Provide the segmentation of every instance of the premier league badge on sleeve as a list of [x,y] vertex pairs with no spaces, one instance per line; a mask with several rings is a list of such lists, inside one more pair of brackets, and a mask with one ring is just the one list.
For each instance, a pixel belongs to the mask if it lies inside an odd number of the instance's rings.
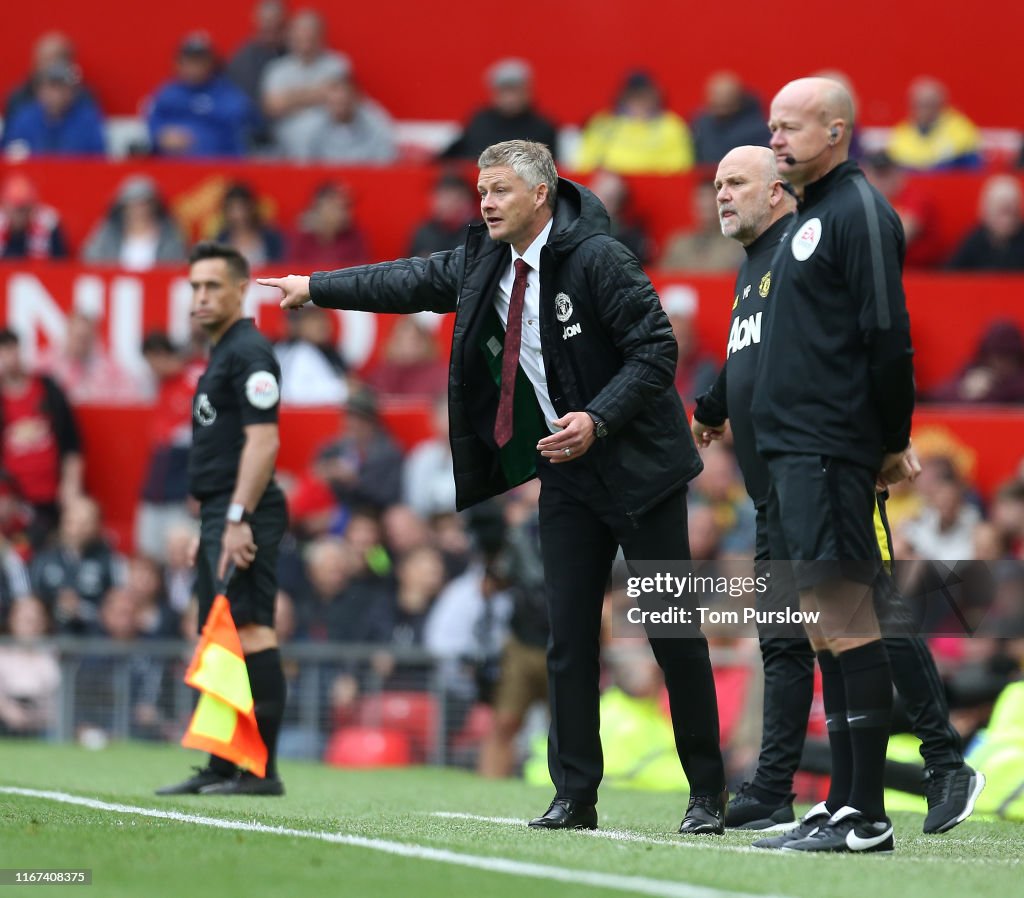
[[245,394],[248,401],[255,409],[266,410],[272,408],[279,400],[280,392],[276,378],[268,371],[258,371],[251,374],[246,381],[245,388]]

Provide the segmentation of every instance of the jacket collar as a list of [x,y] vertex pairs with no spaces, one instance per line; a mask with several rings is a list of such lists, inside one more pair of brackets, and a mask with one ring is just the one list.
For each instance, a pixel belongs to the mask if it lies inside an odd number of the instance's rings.
[[859,167],[855,161],[847,160],[817,180],[806,185],[804,189],[804,197],[799,207],[801,211],[817,203],[833,187],[860,171]]

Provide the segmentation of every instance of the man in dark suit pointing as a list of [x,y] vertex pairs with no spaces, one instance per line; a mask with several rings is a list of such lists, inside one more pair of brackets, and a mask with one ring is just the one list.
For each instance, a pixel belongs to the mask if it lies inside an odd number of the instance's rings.
[[[595,828],[597,792],[603,771],[599,726],[599,644],[603,596],[618,547],[629,561],[677,561],[689,559],[685,487],[701,468],[681,403],[673,387],[677,351],[671,328],[652,285],[629,250],[608,235],[608,213],[588,189],[558,177],[550,152],[542,144],[509,140],[488,148],[480,157],[478,185],[484,222],[471,227],[464,246],[422,258],[260,281],[282,289],[284,308],[298,308],[311,299],[319,306],[391,313],[456,312],[449,382],[450,431],[459,509],[484,500],[536,476],[541,479],[540,530],[551,631],[548,653],[551,713],[549,768],[557,795],[548,810],[529,825],[540,828]],[[687,638],[650,638],[653,651],[666,676],[678,753],[692,790],[680,833],[721,833],[725,799],[716,697],[706,639],[694,627]]]

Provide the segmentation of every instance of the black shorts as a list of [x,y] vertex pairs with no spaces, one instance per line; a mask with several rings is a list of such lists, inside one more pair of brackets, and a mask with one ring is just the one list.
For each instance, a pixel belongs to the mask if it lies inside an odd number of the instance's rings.
[[785,556],[780,558],[772,545],[773,560],[791,560],[794,564],[794,575],[798,590],[811,589],[825,582],[843,579],[869,584],[874,583],[883,563],[874,523],[876,510],[875,475],[866,468],[841,459],[814,455],[785,454],[768,458],[771,482],[767,506],[767,523],[770,539]]
[[[273,627],[277,587],[277,566],[279,546],[287,525],[287,508],[283,492],[273,481],[268,487],[254,512],[250,523],[257,548],[256,557],[248,569],[236,571],[229,584],[227,594],[236,627],[251,624]],[[200,632],[206,620],[216,594],[216,573],[222,549],[222,540],[231,493],[227,493],[205,499],[201,503],[201,528],[197,567],[196,592],[198,600],[198,619]]]

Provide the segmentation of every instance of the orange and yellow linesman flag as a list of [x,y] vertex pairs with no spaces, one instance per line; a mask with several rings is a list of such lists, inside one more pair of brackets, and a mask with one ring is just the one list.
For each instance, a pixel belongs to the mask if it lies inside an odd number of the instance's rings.
[[245,659],[227,598],[220,593],[215,600],[202,631],[201,638],[185,676],[185,682],[202,692],[188,729],[182,739],[183,746],[202,750],[232,762],[260,777],[266,776],[267,749],[259,733]]

